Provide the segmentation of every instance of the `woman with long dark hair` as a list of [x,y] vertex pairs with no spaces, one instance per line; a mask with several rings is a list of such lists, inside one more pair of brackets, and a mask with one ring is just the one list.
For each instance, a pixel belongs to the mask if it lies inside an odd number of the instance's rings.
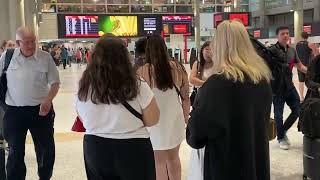
[[[82,121],[86,131],[83,144],[84,150],[84,157],[87,176],[88,180],[130,180],[134,179],[145,180],[155,180],[156,178],[153,149],[149,138],[149,134],[146,128],[155,125],[159,119],[159,110],[152,91],[146,82],[137,78],[134,70],[131,64],[129,53],[124,42],[120,39],[113,37],[103,37],[97,43],[93,52],[91,61],[87,66],[79,83],[79,89],[76,103],[76,107],[79,117]],[[140,118],[131,111],[133,110],[143,115]]]
[[200,56],[199,61],[195,62],[192,67],[192,71],[191,71],[189,79],[191,84],[195,85],[193,86],[201,87],[206,80],[212,75],[213,71],[213,64],[211,47],[210,46],[211,42],[209,40],[202,45],[200,52]]
[[181,180],[181,165],[179,155],[179,147],[184,138],[185,123],[189,116],[189,110],[190,106],[189,97],[189,84],[187,74],[183,66],[177,62],[169,59],[166,45],[162,37],[154,35],[148,38],[146,50],[146,64],[138,70],[138,73],[147,81],[154,93],[161,112],[159,123],[156,126],[149,128],[150,136],[154,151],[156,163],[157,180],[168,180],[168,176],[170,180]]

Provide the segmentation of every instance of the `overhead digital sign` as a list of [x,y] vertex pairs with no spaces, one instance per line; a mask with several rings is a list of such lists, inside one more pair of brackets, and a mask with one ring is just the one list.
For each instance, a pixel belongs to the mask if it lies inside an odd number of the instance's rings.
[[160,35],[161,33],[162,28],[161,25],[162,25],[161,16],[151,15],[140,15],[138,18],[138,27],[139,35],[142,36],[146,36],[155,34],[156,35]]
[[65,16],[65,37],[98,37],[98,16]]
[[113,34],[114,36],[127,37],[137,36],[138,34],[138,27],[137,16],[115,16],[103,15],[99,17],[99,36],[101,36],[107,33]]
[[193,35],[192,20],[192,16],[162,16],[162,20],[163,28],[164,35],[175,34]]
[[227,19],[232,20],[238,20],[242,22],[244,26],[250,26],[250,14],[246,12],[243,12],[239,13],[230,13],[228,14],[229,18]]

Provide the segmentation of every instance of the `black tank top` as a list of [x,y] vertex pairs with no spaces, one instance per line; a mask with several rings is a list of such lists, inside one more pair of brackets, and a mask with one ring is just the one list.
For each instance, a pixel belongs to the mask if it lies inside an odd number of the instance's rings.
[[296,46],[297,53],[300,60],[301,60],[302,64],[307,65],[309,65],[311,58],[312,53],[312,49],[310,49],[307,41],[300,41]]

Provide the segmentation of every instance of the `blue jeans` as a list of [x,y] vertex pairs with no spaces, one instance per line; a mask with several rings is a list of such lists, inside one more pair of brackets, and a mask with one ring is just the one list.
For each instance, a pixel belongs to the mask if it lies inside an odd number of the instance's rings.
[[[277,130],[277,138],[278,140],[282,140],[284,138],[285,134],[291,127],[295,122],[299,116],[300,105],[300,101],[299,96],[297,91],[294,87],[293,89],[289,91],[287,95],[281,96],[277,95],[273,96],[274,114],[274,118],[276,122]],[[285,102],[290,107],[291,111],[291,112],[284,124],[283,122],[283,114]]]

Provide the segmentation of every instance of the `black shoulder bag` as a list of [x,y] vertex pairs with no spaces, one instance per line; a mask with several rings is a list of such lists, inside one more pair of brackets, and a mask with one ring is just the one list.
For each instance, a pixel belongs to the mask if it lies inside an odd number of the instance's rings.
[[141,120],[143,121],[143,117],[142,114],[137,111],[127,102],[123,102],[122,105],[131,113],[136,117]]
[[5,56],[5,60],[4,65],[0,79],[0,105],[4,107],[5,105],[6,107],[5,100],[7,89],[7,77],[6,72],[8,68],[10,63],[15,49],[8,49],[6,52]]

